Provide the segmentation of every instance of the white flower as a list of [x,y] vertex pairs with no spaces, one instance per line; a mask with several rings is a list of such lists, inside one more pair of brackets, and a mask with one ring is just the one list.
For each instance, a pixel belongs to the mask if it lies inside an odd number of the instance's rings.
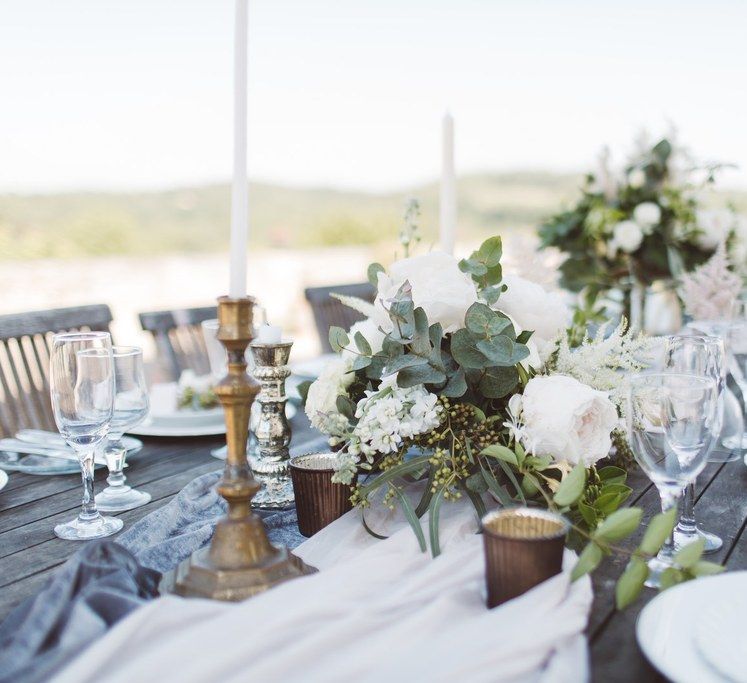
[[348,423],[347,419],[339,413],[336,404],[338,395],[347,395],[347,390],[354,378],[354,374],[350,370],[350,361],[343,358],[335,358],[326,365],[319,377],[313,382],[309,388],[305,405],[305,411],[313,427],[326,434],[335,435],[342,435],[347,431]]
[[178,390],[181,394],[185,389],[190,389],[199,395],[207,392],[212,388],[214,382],[213,378],[211,374],[199,376],[191,369],[185,369],[181,374],[178,383]]
[[349,330],[348,335],[350,339],[350,343],[342,352],[342,357],[352,362],[359,354],[354,338],[356,333],[360,332],[367,341],[371,347],[373,355],[381,351],[385,335],[380,329],[376,321],[370,318],[356,323]]
[[637,250],[640,246],[643,240],[644,234],[639,225],[633,221],[627,220],[616,224],[613,231],[613,238],[612,243],[615,248],[619,248],[627,253],[631,253]]
[[628,174],[628,183],[631,188],[635,189],[639,189],[645,185],[646,179],[646,175],[643,169],[639,168],[633,168]]
[[530,356],[529,363],[536,369],[537,356],[544,362],[554,347],[554,343],[565,331],[571,319],[571,312],[562,295],[556,292],[548,292],[539,285],[517,276],[506,275],[502,281],[508,288],[500,297],[493,307],[511,318],[517,328],[517,334],[524,330],[530,330],[534,332],[527,345],[532,353],[532,346],[536,347],[539,354]]
[[466,311],[477,299],[476,288],[470,276],[460,271],[457,260],[444,252],[435,251],[430,253],[398,261],[391,265],[388,275],[381,271],[378,275],[378,294],[376,302],[377,311],[376,322],[388,331],[392,329],[392,324],[386,311],[389,307],[388,300],[394,297],[400,287],[406,280],[412,286],[412,298],[415,306],[424,308],[429,324],[440,323],[445,333],[453,332],[463,327]]
[[708,250],[715,250],[717,246],[728,238],[730,233],[736,226],[737,221],[734,213],[727,209],[715,209],[713,210],[698,210],[696,216],[696,223],[700,231],[696,236],[695,241],[702,248]]
[[633,214],[634,223],[637,223],[646,234],[650,234],[652,228],[661,222],[661,209],[655,202],[643,202],[635,207]]
[[588,467],[609,454],[612,443],[611,433],[618,425],[618,412],[606,393],[594,389],[569,376],[561,375],[535,376],[527,384],[524,390],[521,403],[521,417],[524,445],[536,456],[550,456],[557,462],[567,462],[573,465],[581,462]]

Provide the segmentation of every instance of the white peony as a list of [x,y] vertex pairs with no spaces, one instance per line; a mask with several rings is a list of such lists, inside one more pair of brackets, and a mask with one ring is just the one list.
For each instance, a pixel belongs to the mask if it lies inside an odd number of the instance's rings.
[[416,307],[422,307],[427,315],[429,324],[441,323],[445,333],[453,332],[463,327],[467,309],[477,301],[477,292],[471,277],[459,270],[458,261],[451,255],[438,251],[397,261],[389,269],[389,273],[379,272],[378,277],[378,295],[376,301],[377,314],[375,318],[378,324],[388,331],[393,327],[387,312],[389,305],[388,300],[393,298],[402,284],[407,280],[412,288],[412,298]]
[[727,209],[715,209],[711,210],[697,210],[696,219],[697,226],[700,231],[695,238],[696,243],[702,248],[708,250],[715,250],[720,243],[726,240],[731,232],[735,227],[737,222],[734,213]]
[[381,330],[377,322],[370,318],[356,323],[349,330],[348,335],[350,339],[350,343],[342,352],[342,357],[352,362],[359,354],[354,338],[357,332],[361,333],[371,347],[373,355],[381,351],[385,335]]
[[[571,319],[571,311],[560,293],[547,291],[539,285],[520,277],[508,275],[502,281],[508,287],[492,307],[509,316],[515,324],[517,334],[524,330],[530,330],[534,332],[528,345],[531,354],[535,345],[541,361],[545,361],[553,349],[555,340],[565,332]],[[537,354],[532,354],[529,359],[531,365],[537,369]]]
[[660,223],[661,219],[661,209],[655,202],[643,202],[635,207],[633,214],[634,223],[637,223],[646,234],[650,234],[652,228]]
[[635,189],[639,189],[645,185],[646,181],[646,175],[644,170],[640,168],[636,168],[631,170],[628,174],[628,183],[631,188]]
[[516,401],[512,409],[519,412],[518,418],[521,425],[522,443],[536,456],[551,456],[555,462],[567,462],[574,466],[580,462],[588,467],[609,454],[612,444],[611,433],[618,425],[617,410],[605,392],[596,390],[567,375],[534,376],[526,385],[519,405]]
[[313,427],[326,434],[337,435],[343,434],[347,429],[348,423],[346,418],[337,409],[336,403],[338,395],[347,395],[347,389],[354,380],[354,374],[351,370],[351,362],[344,358],[335,358],[326,365],[318,378],[313,382],[309,388],[305,405],[305,411]]
[[640,247],[643,240],[644,234],[639,225],[633,221],[627,220],[616,224],[613,230],[613,237],[612,241],[613,249],[613,254],[619,248],[628,253],[633,253]]

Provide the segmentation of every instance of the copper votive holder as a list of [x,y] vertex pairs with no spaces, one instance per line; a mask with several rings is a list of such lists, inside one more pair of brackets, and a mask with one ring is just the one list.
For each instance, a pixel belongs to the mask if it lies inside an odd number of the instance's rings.
[[491,609],[522,594],[551,577],[561,572],[565,540],[569,527],[567,520],[561,516],[545,510],[522,508],[495,510],[481,519],[486,563],[487,605]]
[[328,452],[302,455],[291,458],[290,463],[291,476],[294,492],[299,531],[303,536],[310,537],[352,509],[350,498],[355,480],[349,485],[331,482],[339,455]]

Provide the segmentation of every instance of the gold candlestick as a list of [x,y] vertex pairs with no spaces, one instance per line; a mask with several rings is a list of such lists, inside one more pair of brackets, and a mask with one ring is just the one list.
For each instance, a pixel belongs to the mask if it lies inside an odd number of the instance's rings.
[[228,504],[228,515],[219,521],[210,546],[198,551],[178,569],[174,591],[179,595],[233,601],[243,600],[286,580],[316,571],[305,564],[285,547],[275,547],[270,543],[262,521],[251,509],[251,501],[260,488],[247,462],[246,447],[251,406],[260,389],[258,382],[246,374],[245,350],[252,338],[252,324],[254,300],[250,297],[240,298],[219,297],[218,302],[219,329],[217,337],[228,351],[228,374],[214,389],[225,411],[228,453],[223,477],[218,486],[218,491]]

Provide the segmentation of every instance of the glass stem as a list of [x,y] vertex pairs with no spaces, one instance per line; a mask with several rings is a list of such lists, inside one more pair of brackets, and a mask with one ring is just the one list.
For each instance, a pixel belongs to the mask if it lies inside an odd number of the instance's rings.
[[696,533],[696,522],[694,509],[695,499],[695,485],[692,483],[684,489],[683,496],[682,510],[677,528],[681,531],[687,533]]
[[[660,489],[661,504],[662,512],[666,512],[672,508],[677,506],[682,493],[680,490],[675,490],[668,488]],[[670,563],[674,554],[674,540],[672,531],[659,552],[657,557]]]
[[85,520],[90,520],[98,516],[98,512],[95,504],[93,490],[94,454],[96,449],[92,449],[81,455],[80,460],[83,485],[83,496],[80,517]]

